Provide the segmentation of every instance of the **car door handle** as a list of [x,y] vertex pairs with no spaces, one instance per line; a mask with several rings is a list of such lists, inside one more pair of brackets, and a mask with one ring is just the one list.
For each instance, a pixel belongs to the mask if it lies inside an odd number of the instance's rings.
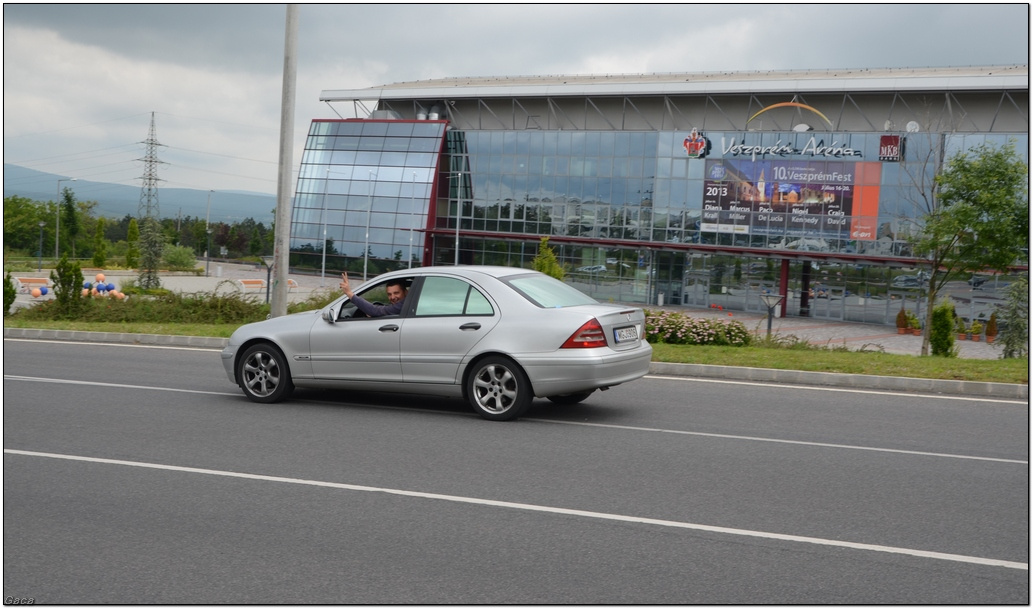
[[381,326],[379,329],[380,332],[394,332],[398,330],[400,326],[393,324],[388,324],[390,325]]
[[459,329],[465,331],[474,330],[478,330],[481,328],[481,324],[475,322],[472,322],[461,325]]

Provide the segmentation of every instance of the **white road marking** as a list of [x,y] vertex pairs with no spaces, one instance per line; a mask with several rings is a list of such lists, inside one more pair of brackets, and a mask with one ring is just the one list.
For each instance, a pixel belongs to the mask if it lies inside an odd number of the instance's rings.
[[209,395],[236,396],[241,394],[234,392],[219,392],[194,390],[179,388],[170,388],[150,386],[144,386],[124,384],[108,382],[99,382],[24,376],[10,375],[4,375],[4,380],[14,380],[30,382],[79,385],[146,390],[189,393]]
[[890,396],[985,402],[1022,405],[1026,406],[1029,402],[1018,400],[950,395],[938,394],[897,392],[893,391],[807,385],[782,384],[773,382],[713,379],[694,377],[685,377],[658,375],[647,375],[642,378],[683,382],[696,382],[722,384],[744,385],[768,388],[780,388],[784,389],[868,394]]
[[1008,463],[1028,465],[1028,460],[1008,459],[944,453],[938,453],[908,450],[804,441],[713,433],[618,425],[542,419],[534,419],[525,417],[521,420],[555,424],[622,429],[626,430],[698,436],[750,441],[801,445],[805,446],[833,448],[926,456]]
[[596,519],[693,530],[782,541],[912,556],[916,557],[1028,571],[1028,563],[888,546],[724,527],[685,522],[563,508],[450,495],[292,478],[131,461],[8,449],[4,449],[5,454],[123,466],[271,482],[330,488],[363,492],[375,492],[424,499],[430,499],[485,506],[556,514]]
[[[563,425],[570,425],[658,433],[720,438],[737,440],[856,450],[937,457],[1028,465],[1028,460],[1009,459],[945,453],[940,453],[851,445],[748,436],[656,428],[531,418],[525,417],[525,421]],[[241,395],[235,392],[218,392],[111,383],[10,375],[4,375],[4,380],[15,380],[33,382],[96,386],[108,388],[115,387],[120,388],[226,396],[232,397]],[[420,410],[404,407],[388,407],[383,408],[406,410]]]

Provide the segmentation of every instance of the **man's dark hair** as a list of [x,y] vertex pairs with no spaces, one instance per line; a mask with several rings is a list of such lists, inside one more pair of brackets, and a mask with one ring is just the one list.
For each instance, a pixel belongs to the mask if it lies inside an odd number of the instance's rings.
[[403,290],[407,291],[407,287],[405,279],[392,279],[386,283],[386,287],[396,286],[394,285],[400,286]]

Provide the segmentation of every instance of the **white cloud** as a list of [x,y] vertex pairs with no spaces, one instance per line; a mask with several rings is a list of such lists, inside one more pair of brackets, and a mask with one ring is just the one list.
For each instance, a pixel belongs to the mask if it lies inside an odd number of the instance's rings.
[[[335,104],[333,109],[318,100],[320,91],[451,76],[619,73],[1028,63],[1028,5],[661,4],[421,5],[367,4],[301,6],[293,163],[296,169],[311,119],[353,115],[348,104]],[[159,174],[171,184],[202,189],[241,189],[275,192],[283,60],[284,7],[268,5],[4,5],[4,161],[54,173],[138,184],[150,112],[155,110],[162,158],[170,162]]]

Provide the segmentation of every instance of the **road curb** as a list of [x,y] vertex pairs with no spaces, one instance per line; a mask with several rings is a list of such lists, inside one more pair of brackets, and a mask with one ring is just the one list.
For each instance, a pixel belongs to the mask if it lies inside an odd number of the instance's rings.
[[[731,380],[737,380],[890,391],[922,392],[981,397],[1028,400],[1028,385],[984,382],[942,380],[836,373],[832,373],[725,366],[651,362],[649,373],[653,375],[678,376]],[[4,338],[51,340],[185,347],[220,350],[228,343],[226,338],[81,331],[18,328],[4,328]]]
[[894,377],[854,374],[817,372],[709,365],[654,362],[650,364],[650,375],[683,376],[730,380],[739,380],[874,390],[937,393],[968,396],[1028,400],[1028,385],[1001,383]]
[[125,333],[76,331],[40,329],[4,328],[4,338],[13,338],[47,340],[59,340],[81,342],[91,342],[186,347],[222,350],[229,340],[224,338]]

